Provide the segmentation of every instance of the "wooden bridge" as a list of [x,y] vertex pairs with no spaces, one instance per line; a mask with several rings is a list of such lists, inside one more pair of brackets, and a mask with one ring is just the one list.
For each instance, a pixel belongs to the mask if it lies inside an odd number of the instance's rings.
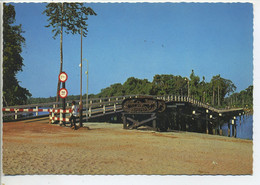
[[[123,96],[103,98],[91,98],[87,103],[83,100],[83,121],[92,121],[96,120],[107,121],[114,121],[116,120],[124,123],[124,128],[129,129],[137,128],[145,125],[150,126],[154,129],[159,130],[173,129],[191,131],[195,131],[216,134],[221,134],[221,128],[224,123],[229,123],[229,128],[232,130],[233,136],[236,136],[236,116],[243,116],[245,112],[243,108],[223,109],[217,109],[211,106],[189,97],[183,96],[168,95],[164,96],[151,96],[156,99],[164,100],[167,106],[166,111],[162,114],[158,114],[154,113],[148,116],[148,118],[141,118],[144,120],[134,120],[125,113],[122,109],[122,101],[128,98],[139,97],[144,95],[129,95],[127,96]],[[13,106],[3,108],[3,114],[5,122],[8,117],[14,117],[15,120],[24,119],[29,119],[31,118],[48,116],[50,124],[56,121],[63,122],[63,121],[68,122],[68,118],[71,113],[71,101],[67,101],[65,110],[62,109],[62,102],[57,102],[37,104]],[[44,114],[39,112],[44,112]],[[63,116],[65,114],[65,119]]]

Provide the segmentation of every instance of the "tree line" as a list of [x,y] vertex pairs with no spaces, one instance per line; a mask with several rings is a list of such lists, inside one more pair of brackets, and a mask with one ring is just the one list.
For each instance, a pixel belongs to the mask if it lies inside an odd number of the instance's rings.
[[[109,87],[102,89],[100,93],[96,97],[106,97],[127,95],[134,94],[160,95],[170,95],[168,94],[176,95],[187,96],[200,101],[204,103],[209,104],[216,107],[221,107],[234,105],[234,101],[230,104],[228,101],[227,97],[233,94],[232,97],[235,95],[241,93],[235,93],[236,87],[232,81],[224,78],[219,75],[213,76],[209,82],[206,82],[204,75],[201,81],[200,77],[195,74],[193,69],[189,77],[183,77],[179,75],[165,74],[160,75],[158,74],[153,77],[153,81],[151,83],[146,79],[140,79],[132,77],[128,78],[123,84],[119,83],[113,84]],[[245,103],[252,104],[252,94],[243,97]],[[237,96],[237,102],[240,101],[241,102],[240,98],[243,96]]]
[[[117,96],[132,95],[173,95],[188,96],[192,98],[215,107],[242,107],[253,108],[253,86],[251,85],[246,89],[239,92],[234,93],[236,87],[232,81],[228,79],[223,78],[219,75],[213,76],[209,82],[206,82],[204,76],[200,81],[200,77],[196,75],[193,69],[189,77],[183,77],[179,75],[176,76],[171,74],[158,74],[153,77],[153,81],[151,82],[146,79],[140,79],[133,77],[128,78],[123,84],[119,83],[112,84],[108,87],[101,89],[101,92],[97,94],[90,94],[88,98],[101,98]],[[30,98],[28,101],[29,104],[36,103],[54,102],[56,97],[50,97],[48,98]],[[80,99],[80,95],[71,95],[66,98],[67,101],[76,100]],[[82,99],[86,99],[86,94],[84,94]]]

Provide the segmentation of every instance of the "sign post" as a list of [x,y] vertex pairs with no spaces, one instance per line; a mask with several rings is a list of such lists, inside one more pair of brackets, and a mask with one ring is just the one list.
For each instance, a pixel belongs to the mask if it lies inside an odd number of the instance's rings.
[[[63,106],[63,110],[67,109],[66,108],[66,98],[68,94],[68,92],[66,88],[65,87],[65,82],[67,81],[68,77],[66,73],[65,72],[61,72],[59,75],[59,81],[62,82],[62,87],[59,92],[59,96],[62,98]],[[62,117],[65,118],[65,113],[64,114],[63,112]]]

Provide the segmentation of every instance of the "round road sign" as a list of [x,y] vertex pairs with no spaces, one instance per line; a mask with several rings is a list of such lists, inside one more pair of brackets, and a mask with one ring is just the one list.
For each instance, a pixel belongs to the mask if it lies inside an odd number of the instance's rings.
[[68,78],[67,74],[65,72],[61,72],[59,75],[59,81],[62,82],[66,82],[66,81]]
[[63,88],[61,88],[59,92],[59,96],[62,98],[66,98],[68,94],[68,93],[67,89]]

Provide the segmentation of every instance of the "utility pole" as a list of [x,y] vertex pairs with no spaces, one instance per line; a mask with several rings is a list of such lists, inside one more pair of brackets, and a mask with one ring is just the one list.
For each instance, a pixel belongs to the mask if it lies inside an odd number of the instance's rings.
[[79,114],[80,112],[79,116],[80,114],[80,127],[81,127],[83,126],[82,121],[83,104],[82,103],[82,27],[81,30],[81,56],[80,71],[80,107],[79,112],[80,110]]
[[219,91],[219,83],[218,85],[218,106],[220,106],[220,102],[219,93],[220,89]]
[[87,71],[85,73],[87,76],[87,83],[86,86],[87,84],[86,93],[86,120],[88,120],[88,79],[89,65],[88,60],[84,59],[87,63]]

